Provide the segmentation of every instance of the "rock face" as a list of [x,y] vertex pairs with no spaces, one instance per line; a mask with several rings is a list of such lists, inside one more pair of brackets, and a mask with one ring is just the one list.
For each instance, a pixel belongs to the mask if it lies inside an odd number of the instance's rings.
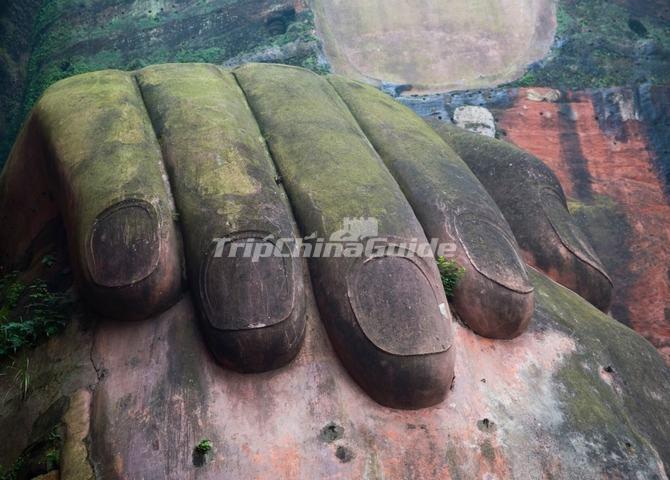
[[[209,62],[237,65],[247,62],[272,62],[299,65],[321,72],[329,70],[328,61],[322,52],[321,39],[336,70],[398,91],[479,88],[513,80],[517,86],[548,86],[576,89],[665,82],[670,74],[670,37],[665,26],[670,13],[664,0],[578,0],[508,0],[440,2],[365,1],[247,0],[243,1],[93,0],[41,0],[7,1],[0,5],[2,51],[0,57],[0,80],[6,95],[0,99],[0,108],[6,127],[0,124],[0,163],[4,162],[21,124],[37,97],[53,82],[76,74],[107,68],[132,69],[159,62]],[[320,40],[315,34],[312,11],[318,19]]]
[[[32,388],[24,402],[9,376],[0,377],[0,385],[8,397],[0,408],[0,428],[9,434],[0,449],[0,463],[8,466],[27,444],[39,438],[39,424],[46,431],[59,421],[58,413],[46,418],[41,412],[63,412],[59,398],[78,419],[66,433],[63,441],[76,447],[62,450],[61,471],[82,468],[81,478],[132,478],[160,479],[319,478],[330,475],[352,478],[477,478],[488,475],[498,478],[666,478],[670,457],[668,434],[670,373],[652,346],[626,327],[605,316],[572,293],[536,272],[530,273],[539,299],[529,332],[512,341],[487,341],[456,322],[456,380],[446,402],[429,409],[407,412],[383,408],[367,397],[346,373],[332,351],[312,298],[309,294],[306,340],[300,355],[286,367],[267,374],[241,375],[214,365],[198,333],[191,303],[188,297],[162,316],[135,323],[98,321],[93,329],[79,334],[80,323],[74,321],[69,331],[31,354]],[[193,449],[203,437],[212,440],[215,449],[205,466],[195,467]],[[88,441],[81,443],[83,423],[90,422]]]
[[[50,218],[62,213],[78,288],[91,310],[74,318],[64,334],[1,365],[0,387],[6,395],[0,407],[0,431],[8,432],[0,452],[0,463],[12,466],[21,480],[45,473],[45,444],[57,448],[59,470],[63,478],[349,478],[666,478],[670,462],[670,371],[652,344],[521,261],[517,245],[498,207],[447,143],[410,111],[368,86],[339,77],[322,77],[295,67],[251,65],[229,71],[203,64],[153,66],[137,72],[104,71],[68,79],[53,86],[37,104],[0,179],[0,215],[12,234],[0,238],[0,266],[29,261]],[[376,216],[379,233],[395,242],[366,256],[291,258],[292,278],[274,264],[256,266],[246,257],[215,258],[207,248],[211,234],[249,233],[294,221],[301,232],[328,236],[346,217]],[[456,244],[454,255],[468,268],[448,310],[434,261],[403,254],[402,238],[439,229]],[[266,328],[287,323],[263,316],[285,307],[275,297],[303,307],[289,311],[305,322],[304,344],[284,357]],[[247,374],[227,357],[237,344],[263,360],[263,373]],[[34,204],[22,205],[22,193],[37,186],[52,194],[36,195]],[[563,204],[550,204],[571,229],[576,229]],[[181,296],[176,289],[184,267],[189,292]],[[496,141],[471,134],[474,150]],[[270,196],[251,210],[245,206],[260,195]],[[185,242],[174,241],[177,220]],[[507,310],[505,318],[490,315],[494,309]],[[212,450],[195,448],[207,438]],[[266,176],[273,164],[281,175]],[[293,217],[281,208],[289,200]],[[144,215],[157,222],[135,222]]]
[[[590,233],[593,244],[612,276],[615,284],[613,315],[639,332],[656,345],[670,363],[670,252],[667,247],[670,241],[670,209],[663,167],[667,168],[668,152],[657,148],[658,129],[666,129],[664,134],[667,143],[667,123],[649,116],[637,92],[625,89],[613,89],[604,91],[567,93],[560,102],[536,102],[528,99],[528,91],[520,90],[514,104],[499,117],[499,125],[507,134],[507,139],[542,158],[558,176],[568,195],[577,200],[573,205],[573,212]],[[669,109],[668,88],[653,88],[647,101],[659,110]]]
[[645,336],[670,360],[670,278],[668,274],[670,229],[670,206],[668,202],[670,156],[668,131],[670,104],[670,88],[661,86],[643,86],[637,89],[618,88],[573,92],[550,89],[500,89],[448,94],[437,96],[401,99],[424,116],[448,118],[462,105],[486,106],[496,117],[499,136],[534,154],[546,163],[558,177],[568,197],[572,213],[588,236],[614,283],[612,315]]
[[22,102],[30,51],[31,32],[40,6],[40,0],[29,0],[18,2],[1,2],[0,7],[0,69],[0,166],[5,158],[17,132],[23,108]]
[[576,90],[588,88],[633,85],[647,82],[654,83],[666,83],[670,72],[670,36],[666,27],[670,14],[670,6],[664,0],[620,0],[612,1],[590,0],[583,1],[561,0],[557,2],[558,27],[555,40],[548,55],[537,63],[530,65],[525,75],[513,84],[519,86],[547,86]]
[[455,109],[453,116],[453,120],[456,126],[476,133],[490,137],[495,137],[496,131],[495,122],[492,113],[485,108],[477,106],[462,106]]
[[321,53],[310,12],[301,0],[250,0],[221,2],[190,0],[176,2],[165,0],[95,0],[84,2],[77,0],[31,0],[2,2],[0,18],[7,27],[0,30],[0,80],[3,86],[0,109],[7,125],[0,124],[0,165],[4,162],[18,130],[34,102],[49,85],[63,78],[78,74],[107,68],[134,69],[153,63],[194,61],[220,63],[229,62],[237,64],[247,61],[270,61],[307,66],[319,71],[328,68],[320,63]]
[[464,0],[445,2],[435,1],[409,2],[397,0],[348,0],[335,2],[316,0],[313,6],[327,56],[336,71],[352,77],[378,84],[385,82],[408,85],[414,91],[440,91],[491,86],[515,79],[522,74],[527,65],[540,59],[547,53],[552,43],[556,26],[554,3],[549,1],[506,0],[490,2],[475,2]]

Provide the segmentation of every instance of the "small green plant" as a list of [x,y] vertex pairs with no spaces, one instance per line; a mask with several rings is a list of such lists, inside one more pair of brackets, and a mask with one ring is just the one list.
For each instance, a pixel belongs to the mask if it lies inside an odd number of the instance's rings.
[[195,448],[195,452],[200,455],[202,456],[206,455],[212,451],[213,447],[213,443],[208,439],[204,439],[199,442]]
[[447,297],[453,297],[456,286],[465,273],[465,268],[461,266],[454,260],[448,260],[441,255],[437,260],[438,269],[440,274],[443,287]]
[[65,328],[71,312],[72,301],[67,293],[50,292],[44,282],[39,280],[27,286],[18,281],[16,273],[0,279],[0,359],[11,355],[25,347],[34,347],[43,340],[60,332]]
[[18,477],[26,462],[26,459],[23,455],[18,457],[15,461],[10,467],[6,469],[0,466],[0,480],[16,480]]
[[26,287],[18,278],[18,272],[13,272],[0,278],[0,324],[4,323],[13,309],[14,309],[18,302]]
[[24,366],[12,366],[15,372],[14,379],[15,383],[21,392],[21,399],[24,400],[27,398],[30,386],[31,380],[31,376],[29,370],[29,358],[26,357]]
[[60,452],[57,448],[53,448],[46,452],[45,456],[46,470],[49,471],[55,470],[59,467],[60,459]]
[[55,256],[51,254],[47,254],[42,258],[41,263],[44,265],[48,267],[52,267],[56,262],[56,258]]
[[58,426],[54,426],[56,427],[53,427],[47,438],[48,442],[52,444],[60,444],[62,437],[60,432]]

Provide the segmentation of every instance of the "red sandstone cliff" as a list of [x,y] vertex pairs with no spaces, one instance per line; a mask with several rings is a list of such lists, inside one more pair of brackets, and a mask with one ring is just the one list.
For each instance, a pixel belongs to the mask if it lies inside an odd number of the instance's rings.
[[[670,209],[658,157],[658,140],[654,135],[654,129],[663,128],[661,119],[646,120],[635,91],[619,89],[561,93],[558,99],[551,101],[556,95],[547,89],[521,89],[510,93],[516,98],[503,108],[493,109],[498,121],[498,127],[506,139],[538,156],[556,172],[568,196],[578,201],[571,204],[578,219],[582,216],[583,224],[615,282],[613,315],[643,335],[655,345],[670,363]],[[658,108],[668,96],[668,88],[655,88],[651,100]]]

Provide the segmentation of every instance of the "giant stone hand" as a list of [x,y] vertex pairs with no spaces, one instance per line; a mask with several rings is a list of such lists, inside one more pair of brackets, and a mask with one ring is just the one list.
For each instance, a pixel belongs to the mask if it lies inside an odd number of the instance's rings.
[[[305,328],[305,284],[302,273],[308,269],[319,310],[334,349],[353,378],[378,402],[395,408],[420,408],[438,403],[447,395],[453,378],[452,317],[434,258],[416,253],[433,239],[449,246],[465,273],[450,302],[459,319],[479,335],[507,340],[523,333],[533,313],[534,297],[524,259],[603,309],[608,309],[611,285],[598,258],[568,214],[562,189],[551,172],[540,161],[502,142],[486,139],[440,124],[433,129],[407,109],[374,88],[336,76],[321,77],[302,69],[276,65],[246,65],[230,72],[209,64],[158,65],[135,72],[105,71],[73,77],[52,86],[38,102],[24,128],[0,180],[0,220],[6,233],[0,241],[0,265],[9,269],[27,256],[49,222],[60,217],[66,226],[70,251],[82,297],[101,315],[117,319],[148,318],[172,307],[187,288],[192,294],[205,341],[219,364],[243,372],[262,372],[288,364],[300,348]],[[361,256],[291,256],[279,239],[314,235],[327,239],[341,229],[346,218],[374,218],[381,241]],[[249,244],[266,253],[255,259],[241,254]]]

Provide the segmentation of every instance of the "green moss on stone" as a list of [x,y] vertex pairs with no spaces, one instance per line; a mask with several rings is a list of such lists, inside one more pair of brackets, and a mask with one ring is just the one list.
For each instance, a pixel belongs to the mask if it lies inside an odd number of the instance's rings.
[[670,444],[666,441],[670,427],[670,405],[666,400],[670,395],[670,370],[653,346],[632,330],[604,314],[572,292],[530,268],[530,277],[536,289],[537,318],[574,339],[578,349],[565,360],[553,378],[559,390],[565,416],[561,429],[568,440],[578,435],[594,445],[605,445],[611,458],[602,460],[607,464],[616,454],[625,459],[633,449],[639,458],[653,459],[657,453],[666,465],[670,465]]
[[[543,60],[532,66],[522,78],[508,85],[513,86],[541,86],[577,89],[632,85],[645,82],[666,84],[670,78],[670,31],[667,27],[668,10],[658,11],[652,7],[653,2],[637,2],[651,5],[629,6],[605,0],[590,0],[578,1],[562,0],[557,3],[557,27],[556,40],[549,55]],[[646,34],[641,36],[638,32],[643,28]]]
[[[379,220],[380,234],[401,231],[415,226],[409,220],[411,212],[395,181],[386,169],[346,106],[326,79],[306,70],[286,66],[250,64],[239,68],[235,72],[266,137],[294,206],[306,224],[322,226],[318,233],[327,235],[341,228],[344,217],[372,217]],[[313,204],[328,205],[322,212],[314,208]]]
[[[260,13],[262,2],[249,2],[241,0],[223,0],[215,2],[192,0],[174,3],[163,2],[159,8],[145,10],[142,3],[128,0],[45,0],[38,13],[31,41],[31,53],[27,68],[25,92],[22,99],[17,100],[16,111],[10,118],[10,132],[4,145],[0,143],[0,168],[22,121],[45,90],[59,80],[84,73],[107,69],[134,70],[153,64],[199,62],[221,64],[232,58],[251,52],[299,41],[313,43],[314,48],[301,50],[297,55],[281,61],[323,73],[328,69],[318,57],[318,40],[315,35],[312,13],[308,10],[298,12],[283,34],[273,35],[269,32]],[[199,35],[186,35],[190,31],[199,31]]]
[[606,269],[615,280],[615,293],[613,298],[612,311],[614,317],[625,324],[630,324],[630,313],[628,307],[630,300],[627,296],[630,290],[638,280],[640,273],[630,267],[631,252],[629,242],[632,230],[627,214],[613,198],[603,195],[594,195],[593,199],[587,202],[581,202],[574,199],[568,199],[568,207],[575,222],[586,235]]

